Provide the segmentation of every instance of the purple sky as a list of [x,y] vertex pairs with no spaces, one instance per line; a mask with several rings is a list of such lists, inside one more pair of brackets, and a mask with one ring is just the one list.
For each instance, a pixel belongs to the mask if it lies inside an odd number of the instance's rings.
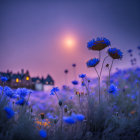
[[[69,69],[69,74],[68,78],[70,82],[73,78],[72,63],[77,63],[77,74],[81,73],[85,73],[89,76],[94,76],[95,74],[94,69],[88,69],[85,64],[87,60],[96,56],[97,58],[97,52],[93,52],[88,50],[86,46],[88,41],[99,36],[108,38],[111,42],[112,46],[121,49],[124,53],[124,59],[121,61],[116,61],[113,67],[125,68],[130,66],[128,55],[125,51],[131,48],[133,49],[140,45],[140,0],[71,0],[34,0],[32,1],[30,0],[22,2],[15,1],[1,0],[0,3],[0,71],[12,70],[13,72],[17,72],[21,70],[21,68],[28,69],[30,72],[31,76],[44,76],[46,77],[48,73],[53,77],[56,82],[56,85],[64,84],[64,69]],[[71,34],[76,41],[76,45],[74,49],[70,51],[62,46],[60,42],[64,36]]]

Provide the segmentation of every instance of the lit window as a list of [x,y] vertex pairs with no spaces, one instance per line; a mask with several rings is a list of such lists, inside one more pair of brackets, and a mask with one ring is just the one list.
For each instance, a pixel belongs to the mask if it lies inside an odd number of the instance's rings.
[[29,77],[27,75],[26,80],[29,80]]
[[17,84],[19,81],[19,79],[17,77],[16,80]]

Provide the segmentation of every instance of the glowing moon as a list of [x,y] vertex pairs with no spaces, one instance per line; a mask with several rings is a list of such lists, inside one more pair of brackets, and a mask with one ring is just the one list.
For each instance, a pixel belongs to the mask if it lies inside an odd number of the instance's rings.
[[73,48],[75,45],[75,40],[71,37],[67,37],[64,42],[65,46],[65,47],[69,48]]
[[61,51],[62,49],[62,52],[65,52],[63,53],[68,52],[68,53],[76,51],[77,45],[77,36],[76,36],[73,34],[67,33],[63,33],[62,36],[61,34],[59,39],[58,37],[58,44],[61,44],[59,46],[61,47],[59,47]]

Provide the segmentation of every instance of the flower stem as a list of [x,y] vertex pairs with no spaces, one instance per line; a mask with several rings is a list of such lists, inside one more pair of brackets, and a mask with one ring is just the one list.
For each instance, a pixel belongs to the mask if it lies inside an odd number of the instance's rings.
[[55,94],[59,102],[59,98],[56,92],[55,93]]
[[109,56],[106,56],[103,61],[100,72],[100,78],[102,73],[104,63],[105,61],[108,57]]
[[[60,106],[60,120],[61,118],[60,124],[61,122],[60,127],[62,133],[63,121],[63,108],[64,107]],[[57,97],[59,103],[59,98],[56,92],[55,93],[56,97]]]
[[113,64],[114,60],[113,58],[111,64],[109,71],[109,85],[110,83],[110,77]]
[[95,70],[99,79],[100,76],[96,68],[94,67]]
[[[83,82],[87,92],[88,97],[89,95],[89,82],[87,87],[87,85],[85,81],[85,80],[89,80],[85,78],[84,80],[82,77],[82,82]],[[84,89],[83,87],[83,91],[84,93]]]
[[79,103],[81,111],[82,115],[83,113],[83,111],[81,105],[80,99],[80,95],[78,95],[79,97]]
[[100,76],[96,68],[94,66],[94,68],[96,72],[98,77],[98,81],[99,91],[99,105],[100,103],[100,97],[101,99],[100,94]]
[[59,107],[61,108],[61,131],[62,133],[63,123],[63,107]]
[[28,98],[27,102],[29,102],[30,97],[31,93],[30,92]]

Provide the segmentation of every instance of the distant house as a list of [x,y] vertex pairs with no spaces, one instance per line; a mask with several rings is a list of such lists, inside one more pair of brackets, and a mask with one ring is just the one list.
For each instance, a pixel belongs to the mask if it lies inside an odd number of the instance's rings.
[[[9,71],[5,72],[0,72],[0,77],[3,76],[7,77],[8,78],[8,82],[7,80],[6,85],[11,87],[12,88],[24,87],[27,88],[35,90],[40,90],[38,91],[46,90],[50,89],[50,87],[54,86],[54,81],[50,75],[49,74],[46,78],[42,77],[43,78],[35,77],[31,77],[28,70],[25,72],[24,72],[23,68],[19,74],[19,72],[17,73],[13,73]],[[1,80],[0,83],[1,84],[2,84]]]
[[50,89],[50,87],[54,86],[54,81],[50,75],[49,74],[46,78],[42,77],[42,78],[37,77],[33,77],[32,80],[32,81],[34,84],[36,90],[41,90],[39,91],[43,90],[46,91]]

